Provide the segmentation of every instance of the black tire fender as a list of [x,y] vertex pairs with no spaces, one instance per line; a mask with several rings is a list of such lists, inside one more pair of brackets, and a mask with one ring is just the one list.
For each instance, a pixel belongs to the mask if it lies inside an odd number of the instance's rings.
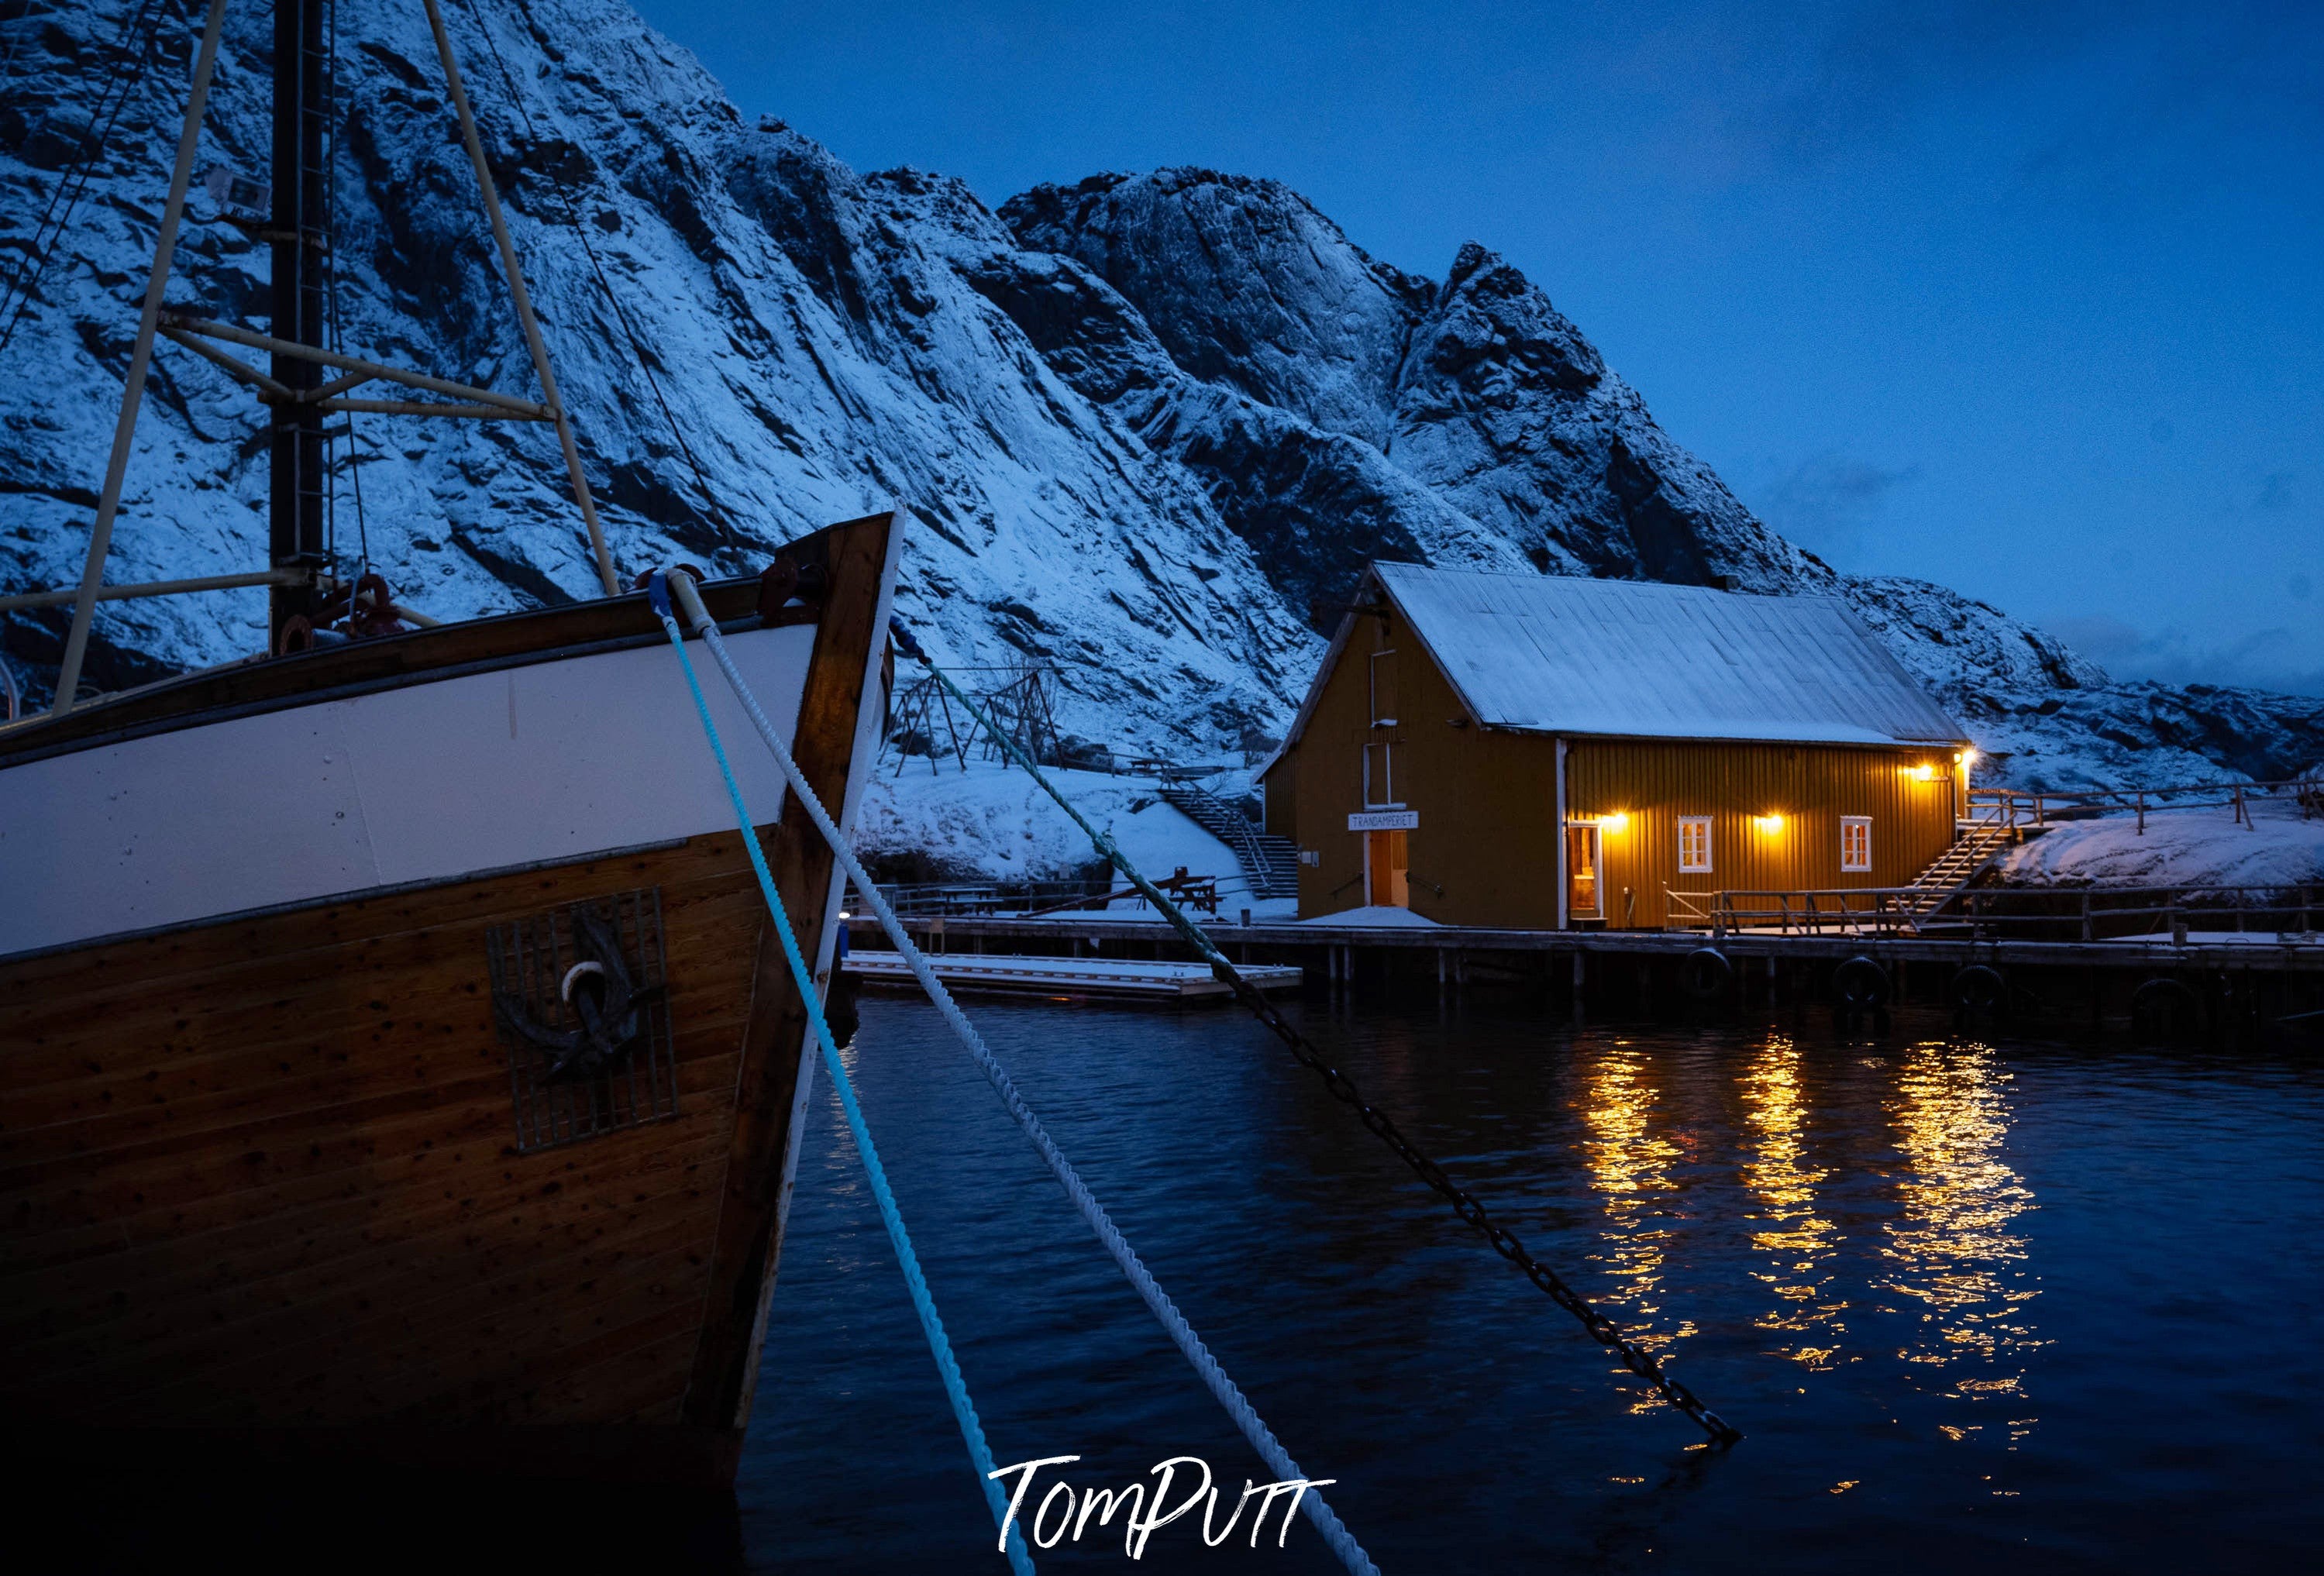
[[2141,983],[2132,996],[2132,1013],[2134,1023],[2155,1023],[2168,1032],[2184,1027],[2189,1032],[2200,1036],[2206,1026],[2207,1015],[2201,997],[2183,981],[2169,976],[2157,976]]
[[1735,978],[1733,965],[1727,956],[1715,947],[1704,946],[1689,953],[1680,965],[1679,978],[1681,986],[1687,995],[1700,1000],[1711,1000],[1722,994]]
[[1886,972],[1876,960],[1866,954],[1856,954],[1840,963],[1833,973],[1833,987],[1842,1001],[1851,1007],[1859,1009],[1882,1007],[1890,1000],[1892,986]]
[[1992,1011],[2006,999],[2006,983],[1998,971],[1987,964],[1972,963],[1960,970],[1951,982],[1951,995],[1957,1007],[1974,1011]]

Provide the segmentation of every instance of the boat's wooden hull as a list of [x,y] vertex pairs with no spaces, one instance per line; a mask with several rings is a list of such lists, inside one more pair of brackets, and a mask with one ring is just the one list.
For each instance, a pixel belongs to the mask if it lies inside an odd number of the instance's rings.
[[[0,1407],[19,1446],[140,1453],[159,1440],[528,1473],[719,1483],[732,1479],[776,1256],[798,1096],[804,1009],[771,935],[738,833],[706,830],[641,846],[400,885],[0,958]],[[603,1132],[528,1120],[548,1086],[494,1012],[493,953],[514,929],[627,894],[658,912],[660,1049],[643,1046],[660,1097],[626,1102]],[[833,804],[843,800],[881,703],[870,648],[883,617],[891,546],[885,519],[840,528],[794,742],[802,768]],[[770,858],[809,955],[819,956],[832,907],[831,859],[794,805],[765,834]]]
[[[737,835],[653,852],[90,948],[0,971],[9,1121],[1,1143],[9,1239],[0,1395],[19,1424],[266,1428],[460,1423],[676,1425],[699,1339],[763,909]],[[567,901],[658,887],[669,953],[678,1099],[675,1117],[529,1153],[514,1148],[509,1053],[493,1025],[484,966],[487,930]]]

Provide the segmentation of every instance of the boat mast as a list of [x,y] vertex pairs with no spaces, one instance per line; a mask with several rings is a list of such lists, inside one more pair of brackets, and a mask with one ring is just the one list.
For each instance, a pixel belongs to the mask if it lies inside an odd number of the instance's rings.
[[[281,342],[318,348],[325,346],[331,236],[327,132],[333,109],[329,24],[333,0],[276,0],[272,122],[272,222],[265,235],[272,246],[272,336]],[[312,617],[318,603],[315,576],[329,567],[327,521],[329,480],[322,406],[310,398],[271,406],[270,567],[299,573],[271,586],[268,650],[282,650],[285,626],[293,617]],[[320,386],[325,368],[316,361],[277,351],[271,358],[271,375],[291,391],[303,392]]]
[[[0,613],[71,603],[74,607],[51,715],[72,709],[98,601],[264,585],[270,588],[269,650],[280,653],[290,621],[313,618],[327,589],[329,484],[325,417],[346,412],[553,424],[604,594],[621,594],[616,568],[587,486],[574,426],[565,411],[438,0],[421,0],[444,70],[447,88],[544,400],[538,401],[346,355],[326,345],[332,281],[328,152],[332,115],[331,0],[277,0],[272,212],[260,235],[272,247],[272,333],[263,335],[163,303],[220,41],[226,0],[208,0],[208,14],[84,571],[78,590],[41,591],[0,599]],[[254,390],[270,416],[270,566],[253,574],[107,587],[101,582],[156,336],[194,352]],[[382,381],[445,396],[450,402],[350,397],[364,384]],[[223,342],[269,353],[266,373],[218,347]],[[389,607],[402,621],[431,622],[405,608]]]

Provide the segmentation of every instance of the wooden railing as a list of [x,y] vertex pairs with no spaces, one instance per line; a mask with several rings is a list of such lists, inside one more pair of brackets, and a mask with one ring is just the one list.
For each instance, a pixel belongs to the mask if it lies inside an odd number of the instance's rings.
[[[1143,910],[1148,903],[1136,889],[1102,880],[954,881],[879,885],[879,890],[899,917],[1033,917],[1074,909]],[[1222,898],[1239,894],[1238,880],[1189,874],[1182,868],[1167,878],[1156,878],[1153,884],[1185,905],[1217,914]],[[851,884],[846,908],[862,914],[870,908]]]
[[1681,930],[1711,928],[1713,922],[1711,908],[1719,895],[1715,893],[1685,893],[1675,891],[1665,885],[1663,889],[1665,900],[1666,928]]
[[[1114,892],[1110,880],[1015,881],[1011,882],[973,881],[880,884],[880,892],[900,917],[1018,915],[1067,907],[1105,908]],[[849,908],[857,913],[869,908],[851,888]]]
[[2135,814],[2142,833],[2148,811],[2170,808],[2230,808],[2238,824],[2250,825],[2254,799],[2289,799],[2298,806],[2303,820],[2324,815],[2324,776],[2310,775],[2273,781],[2238,784],[2221,783],[2037,792],[1993,788],[1969,789],[1964,824],[2032,828],[2110,814]]
[[2302,945],[2319,944],[2318,922],[2324,917],[2324,888],[2191,886],[2163,888],[1997,888],[1970,889],[1938,914],[1914,914],[1913,889],[1858,889],[1788,891],[1720,891],[1686,908],[1683,925],[1674,892],[1672,928],[1707,929],[1716,936],[1737,933],[1812,935],[1902,936],[2093,942],[2138,937],[2247,934],[2295,938]]
[[1769,931],[1783,935],[1873,935],[1910,933],[1918,922],[1913,905],[1925,895],[1915,888],[1858,889],[1815,890],[1722,891],[1710,895],[1710,926],[1716,934],[1739,930]]

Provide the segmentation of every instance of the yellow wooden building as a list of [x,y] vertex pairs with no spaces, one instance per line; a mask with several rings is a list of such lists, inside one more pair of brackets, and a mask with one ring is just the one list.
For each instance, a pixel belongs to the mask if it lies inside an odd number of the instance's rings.
[[1707,907],[1714,893],[1905,887],[1954,840],[1972,751],[1963,731],[1838,601],[1748,595],[1689,586],[1447,570],[1375,563],[1333,639],[1284,746],[1260,770],[1268,826],[1300,845],[1299,916],[1396,907],[1445,924],[1522,927],[1660,926]]

